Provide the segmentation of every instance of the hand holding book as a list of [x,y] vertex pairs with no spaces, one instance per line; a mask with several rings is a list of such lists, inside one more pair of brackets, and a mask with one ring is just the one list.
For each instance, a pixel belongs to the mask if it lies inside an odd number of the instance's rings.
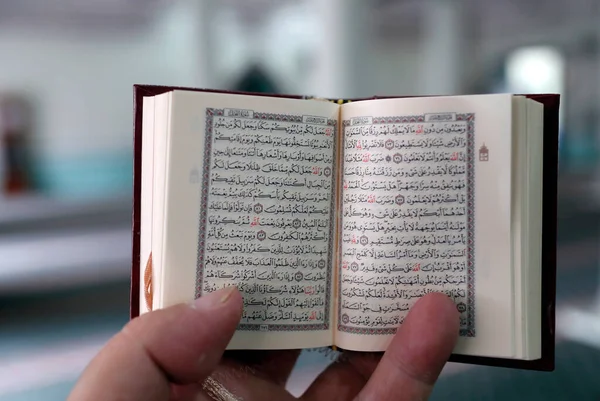
[[[243,308],[241,295],[233,286],[202,297],[190,304],[173,306],[146,314],[132,321],[112,339],[86,369],[68,400],[79,401],[102,399],[109,400],[118,399],[156,401],[199,399],[238,400],[270,399],[284,401],[297,399],[285,390],[285,385],[299,354],[299,350],[266,351],[224,351],[240,320]],[[338,399],[342,400],[363,399],[420,401],[428,397],[435,381],[454,347],[458,334],[458,312],[450,299],[441,294],[429,294],[416,304],[384,355],[379,354],[347,352],[342,359],[325,370],[308,389],[302,398],[308,400]]]

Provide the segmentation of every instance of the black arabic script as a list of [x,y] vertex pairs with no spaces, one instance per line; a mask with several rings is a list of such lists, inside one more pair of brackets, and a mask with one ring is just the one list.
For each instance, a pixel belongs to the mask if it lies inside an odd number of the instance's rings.
[[341,238],[339,315],[343,326],[368,329],[391,329],[401,323],[416,300],[429,292],[443,292],[455,300],[464,326],[468,307],[469,262],[472,220],[472,206],[469,201],[469,126],[467,121],[384,123],[346,126],[344,132],[343,178]]
[[230,285],[237,285],[245,299],[241,325],[260,325],[261,329],[270,325],[322,325],[328,320],[330,269],[331,212],[333,191],[334,125],[321,125],[298,122],[298,118],[228,117],[216,113],[212,118],[210,153],[205,180],[208,201],[203,233],[202,291],[209,292]]

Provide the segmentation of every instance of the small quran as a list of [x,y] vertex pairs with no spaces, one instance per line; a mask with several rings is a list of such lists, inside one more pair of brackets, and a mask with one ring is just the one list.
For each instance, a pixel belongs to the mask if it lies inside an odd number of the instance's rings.
[[224,287],[237,286],[244,299],[243,317],[227,349],[300,349],[333,346],[340,350],[383,353],[415,301],[431,292],[444,293],[454,301],[460,316],[460,334],[451,361],[539,370],[553,370],[556,255],[556,209],[559,96],[498,94],[461,96],[397,97],[341,100],[139,85],[135,86],[133,251],[131,317],[191,300]]

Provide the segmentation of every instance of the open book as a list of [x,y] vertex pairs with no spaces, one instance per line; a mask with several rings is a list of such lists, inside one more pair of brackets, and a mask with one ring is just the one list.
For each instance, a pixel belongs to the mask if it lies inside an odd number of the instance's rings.
[[460,314],[460,339],[451,360],[537,369],[553,369],[558,96],[475,95],[471,96],[373,99],[342,101],[243,94],[176,88],[136,86],[136,139],[132,316],[193,299],[211,291],[235,284],[244,297],[244,316],[228,349],[286,349],[331,346],[358,351],[384,351],[413,304],[428,292],[443,292],[453,299]]

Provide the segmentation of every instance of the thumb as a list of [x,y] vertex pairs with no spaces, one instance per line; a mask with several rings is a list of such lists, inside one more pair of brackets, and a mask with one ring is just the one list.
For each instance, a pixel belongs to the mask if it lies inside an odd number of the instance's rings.
[[242,310],[242,297],[234,286],[205,295],[189,305],[182,304],[148,313],[129,322],[120,333],[113,337],[86,369],[74,389],[69,400],[133,400],[163,401],[169,399],[170,383],[185,384],[202,382],[217,365],[239,322]]

